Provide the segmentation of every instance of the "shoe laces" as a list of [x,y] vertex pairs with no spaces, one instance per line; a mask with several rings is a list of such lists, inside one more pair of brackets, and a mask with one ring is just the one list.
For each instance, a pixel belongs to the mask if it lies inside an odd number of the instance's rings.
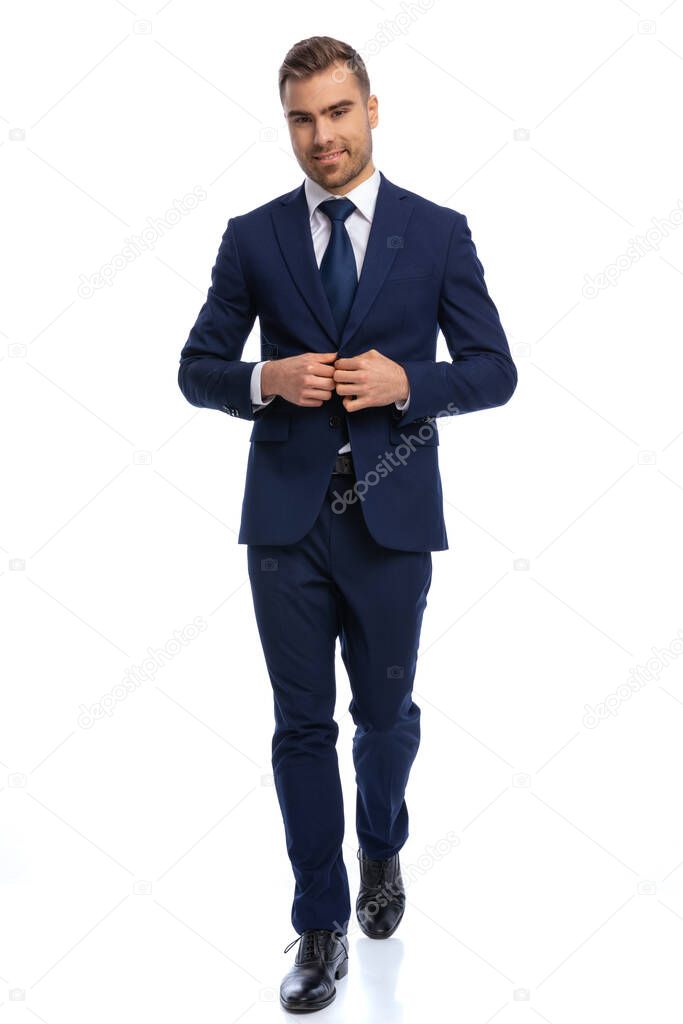
[[361,864],[364,880],[366,885],[372,888],[381,888],[384,884],[386,872],[393,858],[389,858],[384,860],[374,860],[362,854],[360,848],[356,854]]
[[[295,939],[287,945],[283,952],[287,953],[297,942],[301,941],[300,953],[298,961],[300,963],[318,959],[320,957],[324,960],[323,952],[325,939],[329,937],[331,931],[324,929],[306,929]],[[346,948],[338,931],[331,934],[340,941],[343,950],[346,952]]]

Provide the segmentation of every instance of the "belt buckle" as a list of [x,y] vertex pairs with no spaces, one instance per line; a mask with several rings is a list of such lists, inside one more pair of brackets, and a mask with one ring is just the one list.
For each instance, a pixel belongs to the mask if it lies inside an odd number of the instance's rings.
[[334,469],[334,475],[350,474],[353,473],[353,465],[352,458],[350,453],[344,453],[340,454],[338,453],[336,457]]

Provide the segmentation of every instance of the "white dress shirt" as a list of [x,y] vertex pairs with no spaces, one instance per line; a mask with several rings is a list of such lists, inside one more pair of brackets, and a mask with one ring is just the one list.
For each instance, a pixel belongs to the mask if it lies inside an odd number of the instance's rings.
[[[375,208],[380,181],[379,169],[375,169],[371,176],[342,197],[331,194],[311,178],[306,175],[304,185],[310,218],[309,220],[317,264],[319,268],[331,234],[331,221],[317,206],[326,199],[349,198],[356,207],[344,222],[351,242],[356,262],[358,280],[360,277]],[[253,411],[263,408],[277,396],[273,395],[263,402],[260,380],[264,360],[256,364],[251,375],[251,398]],[[409,404],[410,394],[404,402],[394,402],[397,409],[404,410]],[[349,452],[352,446],[348,442],[339,449],[339,453]]]

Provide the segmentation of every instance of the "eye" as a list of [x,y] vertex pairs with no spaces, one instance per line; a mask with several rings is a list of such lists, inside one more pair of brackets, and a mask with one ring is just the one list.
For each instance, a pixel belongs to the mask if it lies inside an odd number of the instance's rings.
[[[308,116],[302,115],[298,115],[293,120],[295,124],[303,123],[309,120]],[[333,111],[332,112],[333,119],[336,119],[334,115],[338,114],[342,115],[348,112],[348,108],[341,108]]]

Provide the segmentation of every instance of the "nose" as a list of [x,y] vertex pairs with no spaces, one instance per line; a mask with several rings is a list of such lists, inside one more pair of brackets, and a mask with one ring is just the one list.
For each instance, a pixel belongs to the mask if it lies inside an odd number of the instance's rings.
[[328,122],[321,120],[316,125],[314,136],[314,147],[319,150],[328,150],[332,147],[330,145],[334,138],[334,134]]

